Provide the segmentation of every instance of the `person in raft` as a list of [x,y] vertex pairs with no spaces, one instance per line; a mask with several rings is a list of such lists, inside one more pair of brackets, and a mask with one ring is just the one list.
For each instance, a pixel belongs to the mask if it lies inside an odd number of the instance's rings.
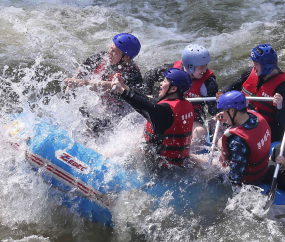
[[[196,44],[188,44],[184,49],[182,53],[182,60],[177,61],[173,64],[167,64],[163,66],[153,69],[145,73],[144,78],[144,85],[146,90],[148,90],[148,94],[152,94],[156,92],[155,87],[156,83],[160,82],[163,78],[162,73],[171,66],[184,70],[188,73],[192,80],[192,84],[191,88],[185,95],[186,98],[207,97],[215,97],[218,90],[218,86],[215,75],[207,66],[211,60],[210,54],[206,48],[200,45]],[[193,106],[195,115],[195,119],[193,127],[192,146],[203,145],[205,139],[201,139],[201,137],[206,137],[207,133],[207,128],[204,126],[205,112],[204,108],[206,103],[208,107],[208,112],[212,117],[218,112],[215,101],[211,102],[198,102],[193,103]]]
[[242,183],[254,185],[261,181],[267,172],[268,168],[269,154],[271,143],[271,132],[268,124],[261,114],[251,111],[247,111],[247,102],[245,96],[242,92],[233,90],[221,95],[216,106],[224,111],[216,115],[215,120],[219,119],[231,126],[231,127],[226,130],[223,135],[221,141],[222,150],[220,159],[224,167],[229,166],[230,168],[229,177],[232,183],[240,186]]
[[194,112],[192,104],[185,99],[184,95],[190,88],[192,84],[190,76],[182,70],[175,68],[171,68],[164,72],[165,79],[160,84],[159,98],[158,99],[151,98],[131,88],[124,83],[124,79],[120,75],[114,76],[118,79],[113,79],[112,86],[116,85],[116,91],[121,94],[121,97],[133,107],[138,112],[145,117],[147,121],[145,127],[144,135],[146,142],[146,152],[151,153],[154,149],[154,157],[162,163],[158,163],[164,167],[175,166],[183,166],[184,161],[189,157],[193,122],[194,122]]
[[86,59],[80,67],[77,73],[71,78],[64,79],[67,86],[67,88],[74,88],[80,86],[89,86],[91,90],[100,93],[102,102],[106,106],[107,110],[106,115],[99,118],[95,118],[88,112],[87,107],[80,108],[80,112],[89,118],[89,124],[94,132],[100,132],[100,129],[110,125],[114,116],[120,118],[127,114],[131,109],[118,95],[114,95],[110,92],[111,88],[111,81],[116,73],[120,73],[128,86],[138,88],[142,87],[142,83],[143,81],[142,76],[138,67],[133,60],[137,56],[140,51],[141,47],[139,40],[133,35],[126,33],[122,33],[117,35],[113,38],[113,42],[108,52],[103,51],[92,56]]
[[262,44],[255,47],[252,51],[250,56],[252,60],[252,67],[249,67],[238,79],[224,87],[221,92],[225,93],[231,90],[235,90],[242,91],[246,96],[269,97],[273,97],[273,102],[249,102],[248,108],[256,111],[262,115],[269,123],[272,133],[271,142],[280,141],[284,133],[285,125],[285,101],[283,98],[285,94],[285,74],[277,65],[277,54],[270,44]]

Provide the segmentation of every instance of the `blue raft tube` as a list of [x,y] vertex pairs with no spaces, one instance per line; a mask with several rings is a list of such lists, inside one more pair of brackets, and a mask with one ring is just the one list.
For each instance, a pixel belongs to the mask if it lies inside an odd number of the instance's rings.
[[[178,214],[182,214],[187,209],[198,209],[204,184],[189,185],[188,183],[179,182],[176,177],[170,176],[169,172],[164,175],[153,177],[149,175],[141,176],[136,171],[126,169],[117,164],[111,159],[104,158],[100,153],[81,144],[76,142],[70,138],[67,132],[57,126],[44,121],[39,121],[35,126],[33,130],[33,137],[27,141],[26,160],[32,167],[36,171],[41,175],[44,180],[57,190],[56,195],[60,194],[62,201],[65,206],[75,208],[79,214],[88,219],[102,225],[113,226],[112,215],[112,207],[116,200],[117,195],[122,191],[134,189],[140,189],[158,200],[167,192],[172,192],[173,199],[169,202],[169,206],[174,206]],[[217,185],[216,183],[211,184],[211,192],[206,192],[209,200],[219,197],[225,196],[226,192]],[[278,190],[275,199],[274,204],[281,205],[285,205],[285,192]],[[264,189],[264,195],[270,185],[262,184],[259,186]],[[24,129],[17,134],[19,137],[28,131]],[[106,174],[112,174],[111,178],[106,179]],[[273,148],[277,144],[272,144]]]

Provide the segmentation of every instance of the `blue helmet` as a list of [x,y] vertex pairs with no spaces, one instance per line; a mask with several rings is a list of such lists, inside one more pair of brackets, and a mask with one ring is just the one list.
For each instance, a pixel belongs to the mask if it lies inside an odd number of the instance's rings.
[[195,70],[195,66],[202,66],[208,64],[211,60],[210,54],[206,48],[197,44],[189,44],[189,45],[185,47],[182,53],[182,61],[188,73],[189,73],[193,74]]
[[242,92],[233,90],[233,91],[226,92],[226,93],[221,96],[220,97],[218,101],[217,108],[220,109],[227,109],[232,108],[236,110],[241,110],[247,107],[247,104],[245,96]]
[[131,60],[132,59],[136,56],[137,56],[141,48],[141,46],[139,40],[134,36],[130,34],[126,33],[123,33],[116,35],[113,39],[114,44],[126,55],[130,56]]
[[171,68],[164,72],[164,76],[169,80],[171,84],[177,87],[180,93],[181,92],[183,94],[189,91],[191,87],[192,83],[191,77],[190,77],[188,73],[180,69],[176,68]]
[[256,62],[258,62],[261,66],[261,73],[259,74],[268,75],[277,67],[277,54],[270,44],[262,44],[257,46],[252,50],[251,55],[251,59]]

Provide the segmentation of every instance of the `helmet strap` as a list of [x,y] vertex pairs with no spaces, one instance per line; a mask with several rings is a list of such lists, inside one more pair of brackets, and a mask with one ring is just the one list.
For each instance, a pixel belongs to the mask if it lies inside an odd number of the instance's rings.
[[117,64],[117,65],[121,65],[124,61],[123,59],[125,55],[124,52],[121,59]]
[[235,124],[234,120],[237,113],[237,110],[235,110],[235,112],[232,118],[231,114],[230,116],[229,110],[229,108],[227,111],[229,117],[230,117],[233,127]]
[[171,87],[174,86],[174,85],[170,83],[169,87],[166,93],[163,97],[159,98],[159,102],[160,101],[164,99],[166,99],[166,97],[177,92],[178,92],[178,88],[177,91],[170,93],[169,92]]

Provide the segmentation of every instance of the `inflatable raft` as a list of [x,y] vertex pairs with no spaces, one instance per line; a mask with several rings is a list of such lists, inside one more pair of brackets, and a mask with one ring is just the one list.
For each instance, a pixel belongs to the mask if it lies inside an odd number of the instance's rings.
[[[231,191],[225,192],[225,186],[221,187],[221,181],[208,182],[206,190],[204,185],[191,181],[191,176],[183,169],[176,171],[175,176],[171,171],[165,170],[154,176],[147,174],[143,175],[136,172],[136,170],[130,169],[118,164],[111,159],[104,158],[99,152],[88,148],[72,139],[66,131],[48,122],[40,121],[34,126],[33,131],[24,128],[17,130],[14,135],[20,138],[32,135],[27,141],[26,160],[31,166],[47,182],[54,188],[58,190],[64,205],[75,208],[83,216],[99,224],[113,226],[112,213],[112,208],[116,202],[117,198],[122,191],[139,190],[156,199],[152,209],[156,209],[160,201],[166,193],[171,193],[172,198],[168,205],[174,207],[178,213],[183,214],[187,209],[194,210],[198,210],[202,198],[214,203],[216,198],[227,197],[231,195]],[[280,205],[285,205],[285,193],[278,190],[274,203]],[[266,192],[269,186],[263,184],[262,187]],[[181,175],[182,180],[176,177]]]

